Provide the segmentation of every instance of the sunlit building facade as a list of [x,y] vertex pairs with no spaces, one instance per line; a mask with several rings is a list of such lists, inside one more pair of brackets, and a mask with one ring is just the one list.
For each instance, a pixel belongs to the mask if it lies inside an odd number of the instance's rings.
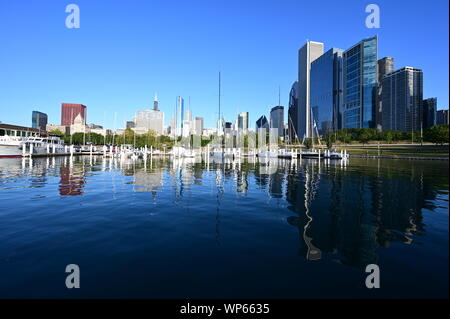
[[343,92],[344,102],[341,110],[342,118],[342,128],[369,128],[376,127],[376,107],[377,71],[377,65],[378,37],[372,37],[361,41],[344,52],[343,57]]

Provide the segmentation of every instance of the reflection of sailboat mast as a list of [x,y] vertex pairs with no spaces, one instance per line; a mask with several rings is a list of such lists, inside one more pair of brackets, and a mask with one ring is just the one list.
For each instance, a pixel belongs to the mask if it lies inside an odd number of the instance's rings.
[[309,228],[313,219],[309,214],[310,206],[314,198],[317,185],[314,181],[314,173],[315,172],[311,171],[311,177],[309,171],[307,165],[305,168],[305,213],[308,221],[304,227],[303,238],[308,249],[306,258],[309,260],[317,260],[321,259],[321,251],[316,247],[312,244],[313,237],[307,237],[307,231]]
[[220,198],[223,193],[223,187],[221,183],[222,177],[222,173],[221,169],[217,169],[219,170],[216,170],[216,176],[217,194],[216,198],[217,198],[216,218],[216,240],[219,245],[220,245]]

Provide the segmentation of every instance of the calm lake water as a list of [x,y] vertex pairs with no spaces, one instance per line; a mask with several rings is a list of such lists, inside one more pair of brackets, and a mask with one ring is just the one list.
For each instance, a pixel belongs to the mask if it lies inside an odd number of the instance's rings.
[[[106,298],[110,297],[159,298],[362,298],[448,297],[448,213],[449,177],[448,162],[351,159],[345,167],[340,161],[305,160],[294,162],[281,160],[261,163],[243,161],[239,163],[196,163],[192,160],[173,161],[168,158],[126,163],[85,156],[76,158],[24,159],[0,159],[0,298]],[[366,289],[365,266],[376,263],[380,267],[381,289]],[[65,268],[68,264],[79,264],[81,275],[81,289],[67,289]]]

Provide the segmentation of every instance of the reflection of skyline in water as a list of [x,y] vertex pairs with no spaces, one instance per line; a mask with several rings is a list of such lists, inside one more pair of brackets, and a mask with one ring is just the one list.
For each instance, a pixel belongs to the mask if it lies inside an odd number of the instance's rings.
[[338,162],[307,160],[293,162],[282,160],[259,163],[243,162],[208,163],[187,159],[173,161],[167,158],[154,158],[146,161],[122,163],[115,159],[77,157],[73,159],[65,158],[0,161],[0,178],[9,177],[29,173],[34,177],[30,179],[30,187],[40,187],[47,182],[48,175],[60,176],[58,191],[61,196],[82,196],[89,180],[88,172],[116,170],[132,178],[133,191],[151,194],[157,200],[159,192],[172,192],[175,202],[194,211],[196,203],[188,200],[198,187],[208,188],[216,203],[215,213],[216,241],[220,243],[221,210],[227,194],[234,193],[246,197],[255,192],[285,203],[286,224],[298,229],[298,255],[310,261],[320,260],[328,256],[340,263],[360,268],[378,261],[378,249],[388,247],[393,243],[413,244],[427,230],[423,220],[422,209],[435,209],[434,201],[439,190],[448,189],[448,174],[437,180],[427,177],[426,173],[428,162],[419,163],[415,162],[375,161],[368,162],[352,160],[347,167]]

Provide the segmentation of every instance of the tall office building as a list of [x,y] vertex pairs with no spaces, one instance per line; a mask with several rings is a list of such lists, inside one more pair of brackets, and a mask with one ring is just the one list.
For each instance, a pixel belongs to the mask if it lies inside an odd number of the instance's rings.
[[135,128],[135,122],[133,121],[127,121],[126,124],[126,129],[131,129]]
[[256,132],[259,132],[260,129],[263,129],[266,130],[268,133],[269,129],[269,123],[265,115],[262,115],[256,122]]
[[192,113],[190,109],[187,109],[185,113],[185,120],[190,121],[192,121]]
[[195,134],[201,136],[204,128],[204,121],[203,117],[195,117]]
[[383,109],[382,116],[383,130],[398,130],[408,132],[420,130],[423,125],[423,112],[422,108],[423,98],[423,74],[421,69],[409,67],[405,67],[394,72],[384,76],[382,82],[383,89],[382,94],[382,101]]
[[446,110],[438,110],[436,113],[436,125],[440,125],[447,124],[448,126],[449,122],[449,111],[448,109]]
[[307,138],[312,136],[311,114],[310,101],[310,75],[311,63],[323,54],[324,50],[324,44],[319,42],[308,41],[299,51],[298,58],[298,119],[297,121],[298,125],[297,132],[299,139]]
[[85,125],[86,123],[87,109],[85,105],[79,104],[66,103],[62,103],[61,121],[61,125],[65,126],[69,126],[73,124],[76,117],[80,114],[84,122]]
[[376,99],[376,128],[381,131],[382,129],[382,80],[385,75],[394,72],[394,57],[385,57],[377,61],[378,75]]
[[155,93],[155,95],[153,105],[153,109],[154,111],[158,111],[159,102],[158,100],[157,93]]
[[280,137],[284,137],[284,107],[282,106],[276,106],[271,109],[270,116],[270,128],[276,128],[278,133],[279,138]]
[[311,125],[317,128],[319,135],[325,136],[329,131],[333,131],[338,129],[340,123],[339,116],[339,112],[342,102],[342,70],[343,50],[332,48],[311,63],[310,80],[310,102],[311,112],[313,116]]
[[37,111],[32,111],[32,128],[43,130],[46,130],[47,122],[48,122],[48,118],[47,114]]
[[135,121],[135,129],[139,131],[146,131],[151,130],[155,132],[159,135],[163,134],[164,126],[164,113],[158,110],[154,110],[148,109],[150,110],[141,110],[136,112]]
[[298,103],[298,83],[296,80],[292,85],[289,96],[288,120],[288,133],[289,141],[293,141],[298,138]]
[[437,102],[437,98],[429,98],[423,100],[423,129],[425,129],[433,126],[436,125],[436,120]]
[[176,136],[176,120],[175,118],[171,118],[170,120],[169,133],[172,138],[175,138]]
[[176,100],[175,120],[176,127],[175,132],[175,136],[181,136],[183,132],[184,112],[184,99],[180,96],[178,96]]
[[237,123],[237,131],[245,134],[246,133],[247,133],[249,125],[249,113],[247,112],[242,112],[238,114]]
[[344,52],[343,59],[343,107],[341,111],[342,123],[342,128],[372,128],[376,126],[376,106],[377,70],[377,44],[378,40],[376,36],[361,41]]

